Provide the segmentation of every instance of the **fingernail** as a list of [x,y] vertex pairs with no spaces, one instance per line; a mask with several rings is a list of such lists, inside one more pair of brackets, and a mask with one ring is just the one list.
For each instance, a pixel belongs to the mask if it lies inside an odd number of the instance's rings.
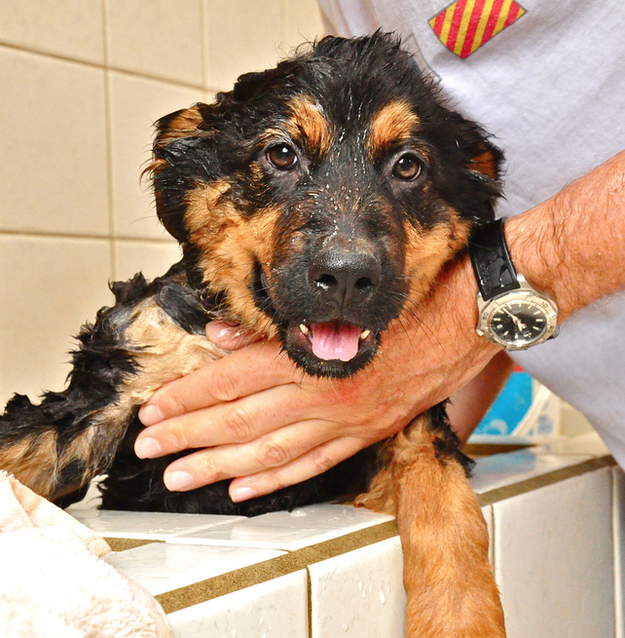
[[183,491],[194,486],[194,478],[190,473],[183,471],[172,471],[164,475],[164,483],[168,490],[173,491]]
[[152,458],[160,456],[164,453],[159,442],[155,439],[148,437],[141,437],[136,440],[134,450],[135,448],[135,454],[140,458]]
[[154,404],[147,404],[142,407],[139,412],[139,419],[143,425],[147,426],[152,425],[164,420],[164,416],[158,406]]
[[241,486],[239,487],[232,487],[230,490],[230,496],[232,501],[236,503],[255,498],[257,494],[256,490],[251,487],[247,486]]
[[212,341],[219,341],[225,339],[229,339],[236,335],[241,326],[237,323],[231,325],[232,322],[213,321],[206,325],[206,331],[207,337]]

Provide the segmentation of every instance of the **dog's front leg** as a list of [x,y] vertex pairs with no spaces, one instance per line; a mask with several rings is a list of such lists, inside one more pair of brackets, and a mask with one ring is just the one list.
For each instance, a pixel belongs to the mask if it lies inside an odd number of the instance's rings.
[[413,638],[505,638],[504,620],[499,594],[488,559],[488,532],[484,518],[466,476],[465,470],[455,455],[447,453],[450,441],[447,425],[434,422],[432,412],[420,417],[394,439],[388,450],[392,456],[389,464],[375,478],[368,493],[357,499],[357,504],[396,515],[404,556],[404,580],[407,598],[406,637]]

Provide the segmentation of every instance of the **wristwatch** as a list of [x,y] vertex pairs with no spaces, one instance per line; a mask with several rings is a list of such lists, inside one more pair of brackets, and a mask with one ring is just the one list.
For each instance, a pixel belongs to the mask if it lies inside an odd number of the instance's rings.
[[509,350],[523,350],[557,336],[558,332],[558,309],[555,301],[529,284],[523,275],[517,273],[510,255],[503,231],[503,219],[498,219],[479,228],[474,232],[469,244],[469,251],[479,290],[477,297],[479,317],[476,333]]

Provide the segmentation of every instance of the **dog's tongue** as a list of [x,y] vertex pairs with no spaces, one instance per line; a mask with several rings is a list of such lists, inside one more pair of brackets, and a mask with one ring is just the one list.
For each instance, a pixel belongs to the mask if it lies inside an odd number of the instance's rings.
[[334,360],[349,361],[355,357],[358,351],[359,345],[359,337],[362,330],[361,328],[352,324],[335,321],[333,322],[316,323],[311,325],[311,333],[312,349],[315,356],[323,360]]

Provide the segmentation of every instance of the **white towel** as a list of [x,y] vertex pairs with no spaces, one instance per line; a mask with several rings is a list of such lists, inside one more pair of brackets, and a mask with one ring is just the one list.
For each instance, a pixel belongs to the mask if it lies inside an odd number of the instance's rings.
[[98,557],[111,552],[104,540],[65,512],[31,491],[5,472],[0,471],[0,636],[6,638],[170,638],[172,634],[163,610],[144,588],[126,578]]

